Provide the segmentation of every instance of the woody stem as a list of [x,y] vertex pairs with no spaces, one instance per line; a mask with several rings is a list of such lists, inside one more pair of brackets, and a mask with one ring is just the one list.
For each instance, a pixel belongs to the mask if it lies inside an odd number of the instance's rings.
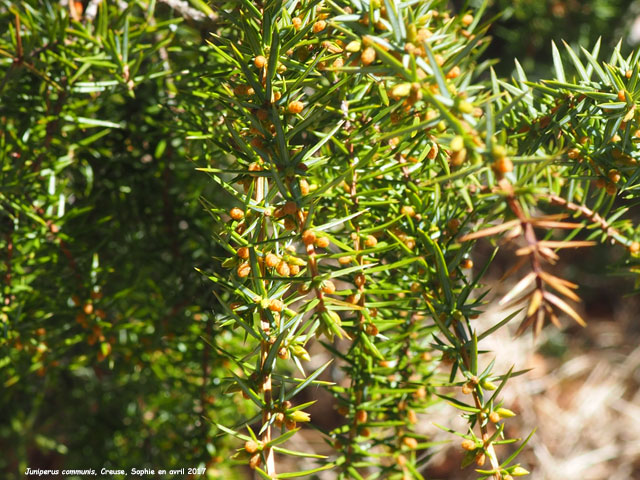
[[[262,383],[262,388],[264,405],[262,415],[262,419],[263,425],[268,423],[271,417],[272,401],[272,390],[271,375],[263,373],[267,370],[266,362],[272,345],[264,338],[261,342],[261,372],[263,372]],[[274,453],[271,448],[264,448],[263,453],[266,463],[266,472],[271,478],[275,478],[276,474]],[[266,179],[259,176],[256,180],[255,200],[256,204],[260,204],[264,198],[265,183]],[[270,332],[270,324],[267,317],[261,312],[260,317],[261,328],[263,332]],[[266,446],[271,440],[271,428],[269,425],[262,434],[261,440]],[[266,225],[263,220],[260,235],[260,242],[266,231]],[[260,277],[265,278],[265,267],[262,263]]]

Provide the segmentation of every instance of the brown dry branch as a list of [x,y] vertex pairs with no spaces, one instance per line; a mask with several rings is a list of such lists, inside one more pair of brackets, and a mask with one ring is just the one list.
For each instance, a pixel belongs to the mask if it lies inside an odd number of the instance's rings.
[[569,201],[555,194],[550,194],[542,198],[547,200],[554,205],[560,206],[570,211],[575,212],[586,218],[593,223],[597,224],[610,241],[629,248],[632,242],[624,238],[624,236],[616,229],[610,226],[608,222],[596,212],[583,205],[579,205]]
[[[507,241],[520,237],[524,238],[526,245],[516,250],[515,255],[522,258],[503,278],[509,276],[524,265],[527,258],[531,267],[531,272],[524,276],[500,301],[500,305],[518,304],[528,300],[528,306],[525,317],[515,335],[521,335],[527,328],[532,327],[534,336],[538,336],[547,317],[555,326],[561,326],[555,310],[562,311],[582,326],[586,325],[581,316],[563,299],[549,291],[549,286],[561,295],[579,303],[580,299],[573,291],[577,285],[543,271],[543,262],[554,264],[559,258],[555,251],[561,249],[587,247],[596,244],[591,241],[572,241],[538,240],[534,228],[555,229],[574,229],[583,227],[581,223],[563,221],[567,215],[562,214],[537,217],[528,217],[521,206],[510,183],[504,178],[499,181],[499,185],[506,194],[506,200],[510,210],[518,218],[510,221],[462,236],[460,241],[467,241],[490,236],[505,232]],[[551,201],[557,203],[562,200],[567,208],[582,212],[593,220],[598,215],[589,210],[588,214],[581,207],[554,196]],[[606,223],[599,215],[597,221]]]

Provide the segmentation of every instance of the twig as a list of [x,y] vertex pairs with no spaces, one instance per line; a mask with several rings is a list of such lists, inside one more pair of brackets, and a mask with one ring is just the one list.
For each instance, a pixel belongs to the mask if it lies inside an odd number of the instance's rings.
[[607,221],[596,212],[583,205],[576,204],[554,194],[550,194],[543,197],[548,200],[553,204],[560,206],[568,210],[579,213],[581,215],[587,218],[592,222],[598,225],[611,241],[623,246],[628,247],[631,242],[627,240],[627,244],[623,241],[624,237],[619,231],[609,225]]
[[[352,376],[351,383],[351,389],[355,389],[355,405],[354,403],[355,414],[353,420],[353,424],[349,431],[349,443],[345,465],[346,468],[353,463],[353,442],[357,434],[357,412],[362,401],[363,389],[359,387],[360,377],[359,373]],[[353,171],[349,194],[353,205],[353,212],[359,212],[359,200],[357,194],[357,184],[358,178],[353,157],[353,145],[347,141],[347,146],[351,159],[351,164]],[[362,329],[366,321],[364,314],[365,302],[365,292],[366,276],[362,273],[364,279],[360,285],[357,285],[357,304],[362,308],[358,310],[358,327]],[[356,261],[359,265],[363,266],[363,257],[356,253],[361,250],[360,237],[360,229],[358,217],[354,217],[352,221],[355,229],[355,235],[353,239],[356,256]],[[343,110],[347,119],[348,117],[347,104],[343,103]]]
[[[478,415],[478,422],[480,426],[481,436],[484,446],[484,450],[487,454],[491,467],[496,472],[492,476],[493,480],[502,480],[503,478],[500,472],[501,468],[493,444],[487,441],[490,437],[487,426],[483,421],[482,416],[484,416],[483,407],[476,388],[474,388],[472,394],[476,408],[479,410]],[[467,351],[463,347],[461,353],[463,361],[467,370],[471,370],[471,362]],[[462,340],[456,328],[453,328],[454,335],[460,340]]]
[[[262,421],[263,425],[270,423],[272,412],[272,388],[271,373],[264,374],[267,366],[266,361],[272,346],[268,341],[263,339],[261,345],[260,369],[263,374],[262,383],[262,388],[264,404],[262,415]],[[271,478],[276,478],[275,459],[273,448],[265,447],[263,452],[266,462],[266,473]],[[256,186],[254,198],[258,206],[264,199],[266,183],[266,178],[259,176],[256,180]],[[268,319],[262,311],[260,314],[260,321],[261,327],[264,332],[270,331],[271,327]],[[261,438],[262,444],[267,445],[271,440],[271,427],[270,425],[265,428]],[[259,241],[262,241],[266,231],[266,226],[264,218],[261,227]],[[263,263],[260,268],[262,269],[260,282],[264,282],[266,265]]]

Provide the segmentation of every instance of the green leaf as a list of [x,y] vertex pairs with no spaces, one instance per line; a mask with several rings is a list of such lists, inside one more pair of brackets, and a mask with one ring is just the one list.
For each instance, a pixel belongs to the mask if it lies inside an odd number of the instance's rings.
[[562,60],[560,54],[554,41],[552,39],[551,43],[552,47],[552,54],[555,74],[558,81],[566,83],[566,79]]
[[297,386],[286,394],[284,400],[289,400],[303,390],[309,385],[312,384],[317,377],[334,361],[330,360],[327,362],[310,375],[302,382]]
[[444,292],[447,304],[451,306],[453,302],[453,293],[451,289],[449,274],[444,256],[438,244],[431,239],[424,231],[418,230],[419,235],[424,241],[426,245],[432,252],[435,258],[437,268],[436,268],[440,284]]
[[278,437],[265,444],[265,448],[269,448],[274,446],[279,445],[285,442],[297,433],[300,429],[301,428],[296,428],[286,432]]
[[276,479],[283,479],[301,477],[305,477],[312,474],[334,468],[335,465],[333,463],[329,463],[319,467],[312,469],[298,472],[286,473],[277,474]]
[[520,308],[507,316],[506,318],[499,322],[495,325],[489,328],[477,337],[479,341],[485,338],[501,328],[505,325],[511,320],[523,311],[524,308]]
[[584,67],[580,61],[578,57],[569,45],[563,40],[563,43],[582,81],[587,82],[589,81],[590,77],[587,73]]
[[454,398],[444,395],[436,393],[437,396],[445,400],[453,406],[458,409],[464,411],[474,413],[479,413],[481,410],[473,406],[468,405]]
[[394,0],[384,0],[389,21],[393,27],[392,30],[396,43],[400,43],[406,36],[406,32],[403,19],[401,17],[397,8],[398,6]]
[[423,45],[429,59],[429,64],[439,88],[439,92],[445,99],[450,100],[451,96],[446,83],[445,77],[437,62],[435,57],[428,43],[425,41]]
[[517,457],[526,445],[536,431],[538,429],[534,428],[533,430],[528,436],[514,452],[506,459],[502,462],[500,466],[501,468],[505,468],[509,463]]
[[[323,455],[306,452],[300,452],[287,449],[280,447],[273,447],[273,450],[278,453],[291,456],[309,458],[319,459],[323,460],[328,458],[327,456]],[[296,433],[299,429],[295,429]]]
[[124,123],[116,123],[109,121],[105,120],[101,120],[83,117],[76,117],[66,116],[65,121],[77,123],[81,128],[90,127],[106,127],[120,129],[124,129]]
[[[597,53],[592,54],[581,46],[582,53],[586,56],[590,66],[596,73],[604,85],[608,85],[610,83],[607,75],[598,62],[596,58]],[[598,51],[600,44],[600,38],[594,48],[594,52]]]

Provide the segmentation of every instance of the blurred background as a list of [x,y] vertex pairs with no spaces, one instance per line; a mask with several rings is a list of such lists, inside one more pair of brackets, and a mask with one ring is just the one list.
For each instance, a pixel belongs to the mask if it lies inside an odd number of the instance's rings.
[[[220,347],[236,345],[231,333],[216,331],[212,322],[217,307],[208,282],[194,267],[210,271],[223,254],[212,244],[212,223],[200,199],[225,206],[226,198],[207,176],[193,170],[211,159],[205,144],[185,139],[204,130],[211,118],[206,99],[198,99],[198,110],[179,99],[188,97],[194,79],[166,73],[201,68],[200,83],[216,73],[205,40],[216,16],[199,2],[157,1],[150,23],[157,26],[138,35],[139,42],[155,46],[141,62],[141,71],[149,72],[136,83],[134,96],[122,71],[97,57],[91,62],[93,81],[67,95],[46,92],[47,79],[65,77],[64,60],[45,58],[52,43],[64,44],[64,29],[45,28],[45,17],[58,18],[69,2],[0,1],[0,48],[10,53],[14,50],[16,8],[34,33],[24,38],[24,47],[33,53],[34,69],[47,65],[46,75],[14,70],[10,56],[0,60],[0,270],[3,279],[0,321],[0,479],[19,480],[25,468],[151,468],[207,465],[213,478],[252,478],[248,472],[228,469],[229,448],[209,419],[232,424],[244,417],[249,406],[214,389],[225,372],[225,360],[204,340],[214,336]],[[512,380],[504,401],[519,415],[509,422],[511,436],[524,436],[539,428],[521,458],[535,480],[578,478],[585,480],[640,479],[640,305],[630,278],[607,275],[617,263],[616,250],[594,249],[575,258],[566,253],[559,267],[567,279],[579,279],[587,328],[547,329],[535,343],[529,335],[515,339],[511,328],[487,340],[483,347],[497,352],[500,367],[532,368],[531,372]],[[485,57],[499,59],[494,68],[502,76],[511,76],[516,56],[531,79],[552,76],[550,41],[591,48],[600,36],[604,57],[621,39],[623,53],[640,43],[640,1],[498,0],[491,2],[484,18],[496,17],[489,33],[494,40]],[[461,451],[456,441],[433,457],[427,479],[474,479],[473,469],[459,470]],[[455,429],[457,413],[442,405],[419,425],[435,439],[452,440],[432,425],[433,420]],[[118,26],[124,9],[141,17],[148,14],[149,2],[109,2],[112,21]],[[495,299],[510,286],[498,282],[512,259],[507,249],[494,267]],[[327,399],[311,413],[331,427],[341,422]],[[75,2],[76,14],[88,21],[96,17],[97,1]],[[490,310],[479,321],[490,326],[508,313]],[[325,447],[317,435],[310,433],[300,439],[321,452]],[[480,2],[451,2],[455,10]],[[99,88],[98,81],[115,82],[111,88]]]

